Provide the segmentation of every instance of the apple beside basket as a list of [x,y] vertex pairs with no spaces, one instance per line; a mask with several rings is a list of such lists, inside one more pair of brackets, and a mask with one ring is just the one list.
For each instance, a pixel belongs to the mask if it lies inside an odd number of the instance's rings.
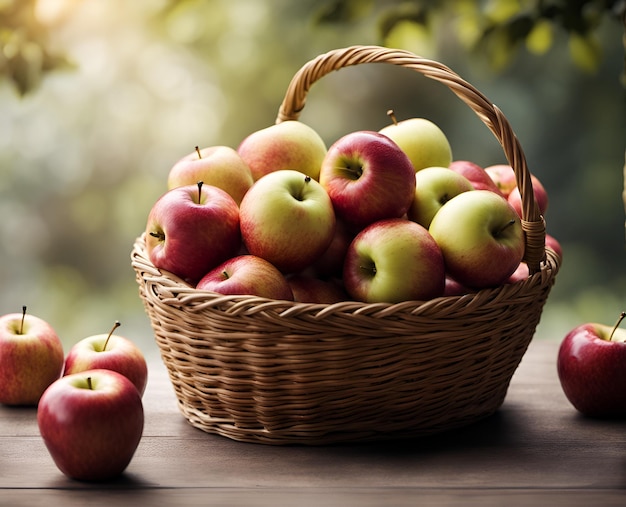
[[226,296],[193,289],[171,274],[156,269],[147,258],[143,235],[137,238],[131,255],[140,293],[181,411],[192,426],[236,440],[269,444],[320,444],[418,437],[469,425],[494,413],[502,405],[512,377],[533,336],[559,267],[559,258],[544,246],[545,224],[534,199],[531,178],[521,146],[504,115],[485,96],[443,64],[419,57],[407,51],[374,46],[353,46],[324,53],[305,64],[291,80],[276,121],[297,120],[311,85],[328,73],[348,66],[380,62],[406,67],[442,83],[471,108],[496,137],[515,172],[523,200],[522,223],[526,236],[526,260],[532,274],[524,281],[461,296],[443,297],[424,302],[414,301],[369,304],[349,301],[329,305],[272,300],[251,296]]

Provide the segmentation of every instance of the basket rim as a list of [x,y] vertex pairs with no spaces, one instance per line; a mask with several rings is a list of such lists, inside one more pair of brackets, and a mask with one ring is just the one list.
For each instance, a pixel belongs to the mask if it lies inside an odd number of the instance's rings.
[[353,300],[349,300],[333,303],[312,303],[273,299],[251,295],[226,295],[196,288],[172,273],[155,267],[149,259],[145,247],[145,232],[136,238],[131,253],[131,263],[136,275],[145,284],[158,285],[160,290],[166,291],[171,302],[181,304],[200,312],[208,307],[218,308],[229,313],[250,315],[256,313],[276,312],[280,317],[304,315],[314,315],[318,320],[335,313],[386,316],[407,312],[426,315],[438,313],[442,306],[465,307],[469,305],[479,306],[495,299],[507,299],[518,294],[525,294],[553,284],[560,267],[561,259],[558,254],[548,247],[539,271],[516,283],[487,288],[461,295],[441,296],[426,301],[410,300],[395,303],[383,302],[369,303]]

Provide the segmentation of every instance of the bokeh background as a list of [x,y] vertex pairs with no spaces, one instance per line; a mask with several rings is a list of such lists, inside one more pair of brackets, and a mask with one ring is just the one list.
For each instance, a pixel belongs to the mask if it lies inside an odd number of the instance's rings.
[[[563,244],[564,262],[535,338],[560,340],[569,329],[585,321],[612,323],[626,306],[623,181],[625,143],[624,82],[623,2],[506,0],[430,2],[379,0],[182,0],[4,0],[0,2],[0,313],[19,312],[23,304],[55,327],[67,349],[82,337],[108,331],[116,319],[121,321],[120,333],[136,341],[149,356],[157,353],[148,319],[144,314],[130,262],[133,240],[143,231],[151,204],[164,192],[168,169],[195,146],[224,145],[235,147],[248,133],[272,124],[291,76],[308,60],[331,49],[356,44],[380,44],[407,49],[449,65],[503,110],[523,145],[531,171],[541,179],[550,194],[550,205],[546,215],[548,231]],[[409,70],[386,65],[370,65],[340,70],[314,84],[301,119],[319,131],[328,144],[347,132],[360,129],[376,130],[389,123],[385,112],[392,107],[400,118],[422,115],[438,124],[448,136],[456,159],[468,159],[485,166],[506,161],[498,144],[482,122],[445,87]]]

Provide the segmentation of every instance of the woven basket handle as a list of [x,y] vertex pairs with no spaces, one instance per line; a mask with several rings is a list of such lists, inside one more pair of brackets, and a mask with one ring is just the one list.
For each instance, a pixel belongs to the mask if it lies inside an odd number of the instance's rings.
[[312,84],[327,74],[345,67],[368,63],[387,63],[409,68],[444,84],[473,110],[494,135],[502,147],[509,164],[513,167],[522,199],[522,226],[525,233],[526,250],[524,258],[528,265],[531,274],[539,271],[541,262],[545,255],[545,223],[534,197],[531,178],[523,151],[519,142],[504,114],[479,91],[446,66],[438,62],[420,57],[407,51],[376,46],[353,46],[334,50],[318,56],[304,65],[293,77],[279,110],[276,123],[288,120],[297,120],[305,105],[307,94]]

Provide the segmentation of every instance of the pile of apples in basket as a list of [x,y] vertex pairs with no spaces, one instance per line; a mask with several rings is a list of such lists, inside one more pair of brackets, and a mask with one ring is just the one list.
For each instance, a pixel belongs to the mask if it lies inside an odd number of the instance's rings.
[[[426,117],[397,121],[392,111],[388,112],[393,122],[379,131],[351,131],[328,146],[315,130],[301,121],[285,121],[251,133],[237,147],[215,146],[197,149],[174,164],[168,175],[168,191],[155,202],[148,216],[145,239],[147,255],[156,268],[172,273],[195,288],[228,295],[242,294],[307,303],[329,304],[344,301],[396,303],[411,300],[426,301],[440,296],[459,295],[524,279],[529,271],[523,261],[525,242],[521,224],[521,199],[512,167],[504,164],[482,167],[468,160],[453,160],[451,146],[444,132]],[[535,198],[542,214],[546,212],[549,197],[542,183],[532,175]],[[547,235],[545,244],[561,256],[561,247],[554,237]]]

